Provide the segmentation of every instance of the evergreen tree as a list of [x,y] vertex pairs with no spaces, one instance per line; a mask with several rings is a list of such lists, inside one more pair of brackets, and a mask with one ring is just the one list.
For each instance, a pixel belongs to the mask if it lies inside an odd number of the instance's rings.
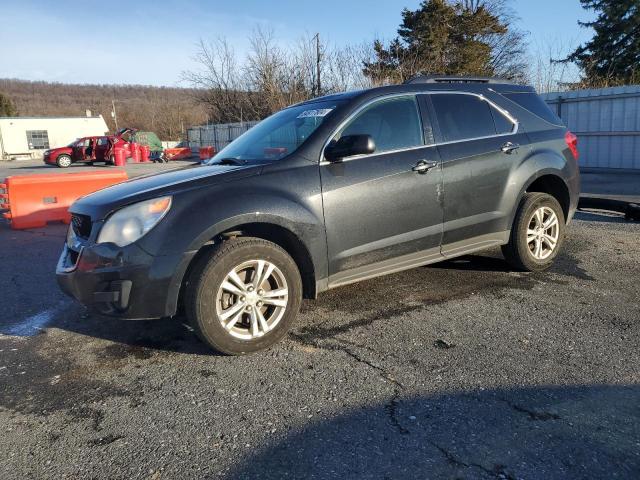
[[[505,42],[496,42],[494,38],[506,36],[509,32],[508,23],[503,21],[500,16],[490,9],[481,1],[455,0],[423,0],[418,9],[414,11],[404,9],[402,13],[402,23],[398,30],[398,36],[386,47],[378,40],[374,45],[376,60],[364,64],[364,73],[377,83],[401,82],[418,73],[435,74],[494,76],[497,68],[493,45],[500,45],[502,55],[504,52]],[[518,45],[509,45],[515,56],[524,54],[522,36],[513,36],[508,39],[515,41]],[[514,77],[521,73],[523,66],[518,66],[513,75],[509,72],[507,76]],[[513,62],[514,56],[503,55]],[[499,73],[504,73],[507,69],[502,69]]]
[[640,0],[581,0],[582,7],[595,10],[599,16],[592,22],[578,22],[585,27],[590,27],[594,29],[594,37],[589,41],[575,50],[566,60],[575,62],[582,70],[584,75],[583,82],[586,86],[606,86],[636,82],[640,80]]
[[8,97],[0,93],[0,117],[8,117],[17,116],[17,111],[14,105]]

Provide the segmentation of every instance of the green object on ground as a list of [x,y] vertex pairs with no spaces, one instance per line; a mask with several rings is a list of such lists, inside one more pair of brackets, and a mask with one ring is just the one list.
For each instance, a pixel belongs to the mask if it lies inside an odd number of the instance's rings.
[[146,132],[138,131],[135,135],[134,141],[140,144],[149,146],[151,152],[159,152],[163,151],[162,143],[158,137],[154,132]]

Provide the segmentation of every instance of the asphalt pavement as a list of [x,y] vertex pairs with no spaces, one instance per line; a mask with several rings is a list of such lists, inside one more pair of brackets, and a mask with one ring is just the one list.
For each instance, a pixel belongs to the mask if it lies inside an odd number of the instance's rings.
[[53,272],[65,235],[65,226],[53,225],[37,230],[15,231],[0,225],[0,479],[46,478],[173,479],[228,478],[393,479],[397,478],[516,479],[640,478],[640,235],[640,226],[615,215],[580,213],[568,229],[564,251],[550,273],[530,274],[512,271],[497,249],[324,292],[317,301],[305,301],[298,320],[289,336],[270,350],[241,358],[211,355],[179,318],[154,321],[126,322],[92,315],[58,290]]
[[164,171],[196,164],[200,161],[195,157],[188,160],[183,160],[171,161],[167,163],[155,163],[151,162],[143,163],[127,163],[125,167],[116,167],[102,163],[97,163],[91,166],[81,163],[73,164],[67,168],[61,168],[45,164],[39,160],[25,160],[8,162],[4,161],[0,161],[0,182],[8,176],[14,175],[37,174],[58,174],[84,172],[93,172],[118,170],[125,169],[131,178],[156,172]]

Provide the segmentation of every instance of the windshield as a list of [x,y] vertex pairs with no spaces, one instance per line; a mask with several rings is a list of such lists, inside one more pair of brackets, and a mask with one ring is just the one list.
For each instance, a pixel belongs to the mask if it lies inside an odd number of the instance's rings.
[[278,112],[264,120],[243,134],[223,149],[206,163],[207,165],[231,161],[241,163],[257,162],[281,159],[297,150],[302,144],[318,127],[336,107],[338,102],[334,101],[328,102],[318,102],[291,107]]

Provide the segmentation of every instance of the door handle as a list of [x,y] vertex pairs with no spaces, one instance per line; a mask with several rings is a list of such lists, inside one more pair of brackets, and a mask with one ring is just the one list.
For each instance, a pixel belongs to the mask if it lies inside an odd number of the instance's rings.
[[521,145],[510,142],[507,142],[501,147],[501,151],[506,154],[510,154],[518,150],[520,146]]
[[421,160],[412,168],[412,171],[422,174],[426,173],[430,170],[434,168],[439,164],[435,161],[431,161]]

